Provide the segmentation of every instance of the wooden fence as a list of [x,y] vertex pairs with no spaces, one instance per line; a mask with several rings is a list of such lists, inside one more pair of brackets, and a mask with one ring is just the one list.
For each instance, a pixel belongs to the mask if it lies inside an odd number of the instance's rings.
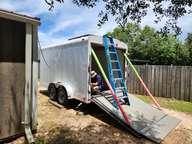
[[[154,96],[158,97],[173,98],[181,100],[190,101],[192,101],[192,66],[170,66],[150,65],[137,65],[135,66],[145,83]],[[128,68],[128,74],[127,83],[129,92],[135,94],[147,95],[147,94],[144,89],[140,82],[137,78],[133,73],[132,69]]]

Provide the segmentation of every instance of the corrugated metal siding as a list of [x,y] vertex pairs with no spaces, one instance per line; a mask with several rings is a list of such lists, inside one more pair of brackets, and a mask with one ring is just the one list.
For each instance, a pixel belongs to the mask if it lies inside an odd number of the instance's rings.
[[21,123],[24,115],[23,107],[24,105],[24,98],[25,76],[25,24],[0,18],[0,92],[0,139],[2,139],[21,133],[23,133],[23,127]]

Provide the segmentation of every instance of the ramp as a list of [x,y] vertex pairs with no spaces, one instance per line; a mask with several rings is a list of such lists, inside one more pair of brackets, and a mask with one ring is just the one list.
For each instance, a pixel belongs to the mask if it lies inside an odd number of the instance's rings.
[[180,120],[174,117],[170,116],[159,110],[155,108],[150,105],[145,103],[136,97],[130,94],[129,95],[130,106],[128,105],[121,105],[128,116],[130,121],[130,126],[126,124],[122,115],[120,111],[116,109],[115,108],[112,104],[113,99],[109,92],[104,92],[104,94],[102,95],[97,95],[93,96],[92,101],[102,109],[116,120],[125,127],[130,130],[131,129],[157,143],[160,143],[175,127],[179,124]]

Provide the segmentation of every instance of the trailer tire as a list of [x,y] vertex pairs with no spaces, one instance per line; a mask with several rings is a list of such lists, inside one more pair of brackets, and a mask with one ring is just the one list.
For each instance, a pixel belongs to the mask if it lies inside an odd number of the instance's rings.
[[55,84],[51,83],[50,85],[49,83],[48,90],[49,97],[51,100],[55,100],[57,96],[57,90]]
[[62,86],[59,86],[57,90],[58,99],[57,99],[59,104],[66,106],[68,103],[68,97],[66,89]]

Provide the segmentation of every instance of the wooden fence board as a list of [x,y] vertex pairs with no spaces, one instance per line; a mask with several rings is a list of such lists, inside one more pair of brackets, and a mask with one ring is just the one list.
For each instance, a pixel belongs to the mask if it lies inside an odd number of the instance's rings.
[[171,75],[172,77],[171,72],[172,67],[167,67],[167,79],[166,84],[167,82],[166,89],[166,97],[171,98]]
[[157,67],[154,67],[154,83],[155,87],[154,85],[154,90],[153,95],[158,96],[158,78]]
[[181,73],[182,69],[181,68],[183,67],[177,67],[176,70],[176,81],[175,85],[176,83],[175,92],[176,90],[175,97],[176,99],[180,99],[181,98],[180,94],[181,88]]
[[[144,68],[144,76],[143,74],[144,79],[144,83],[147,85],[148,85],[147,82],[148,77],[147,76],[147,65],[145,65]],[[147,95],[147,93],[145,89],[144,91],[144,95]]]
[[162,72],[162,87],[163,91],[162,89],[162,95],[163,97],[167,97],[166,92],[167,94],[166,90],[167,84],[167,71],[166,66],[162,66],[163,71]]
[[189,99],[190,94],[189,89],[190,91],[190,67],[186,67],[185,72],[186,73],[185,78],[185,82],[186,80],[185,85],[186,89],[185,93],[184,97],[185,95],[185,101],[190,101],[190,97]]
[[151,93],[154,93],[154,67],[152,65],[151,69],[149,66],[150,72],[149,74],[148,72],[148,74],[150,78],[150,82],[147,84],[151,87],[150,88]]
[[184,98],[184,83],[185,79],[184,78],[185,74],[185,70],[184,67],[181,67],[181,78],[180,85],[181,83],[180,92],[180,99],[183,100]]
[[156,81],[157,79],[157,86],[156,84],[157,89],[156,87],[157,93],[156,91],[157,95],[154,95],[158,97],[160,96],[159,92],[160,88],[160,75],[159,71],[160,67],[156,67],[157,69],[156,75],[157,75]]
[[[176,98],[176,99],[188,101],[192,101],[192,67],[190,66],[171,66],[151,65],[136,65],[136,68],[138,71],[143,80],[148,87],[151,92],[154,96],[157,96],[169,98]],[[137,77],[136,77],[133,72],[129,67],[128,78],[128,89],[130,93],[145,95],[147,95],[147,94]]]
[[[143,79],[144,77],[144,70],[145,70],[143,66],[141,66],[140,69],[141,78]],[[144,89],[141,83],[140,84],[140,93],[144,93]]]
[[192,67],[190,67],[190,88],[189,97],[191,103],[192,101]]
[[162,91],[163,91],[162,86],[163,86],[162,83],[162,66],[160,66],[159,73],[159,97],[162,97],[163,96]]
[[[138,77],[134,77],[136,78],[136,92],[138,95],[140,92],[140,84],[138,79],[137,78]],[[140,74],[140,68],[139,66],[138,71]]]
[[175,98],[175,93],[176,95],[175,90],[176,85],[175,87],[176,79],[176,67],[171,66],[171,95],[170,93],[171,97],[171,98]]

